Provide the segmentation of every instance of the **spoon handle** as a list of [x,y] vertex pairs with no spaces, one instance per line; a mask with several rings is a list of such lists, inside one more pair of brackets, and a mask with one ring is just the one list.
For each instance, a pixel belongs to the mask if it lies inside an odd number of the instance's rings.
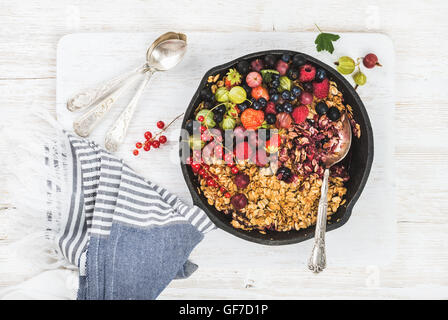
[[108,94],[119,86],[120,86],[140,73],[145,70],[145,66],[142,66],[132,71],[125,73],[103,83],[95,88],[89,88],[82,91],[76,94],[70,98],[67,102],[67,109],[73,112],[90,106],[97,103]]
[[151,77],[154,72],[150,69],[145,75],[143,80],[134,96],[130,102],[111,127],[106,134],[105,141],[105,146],[108,151],[113,152],[117,151],[120,144],[123,142],[126,135],[129,124],[132,118],[138,104],[138,102],[145,88]]
[[130,80],[124,83],[123,85],[116,88],[97,103],[94,107],[78,118],[73,124],[74,131],[81,137],[85,137],[89,136],[92,131],[112,106],[125,90],[133,84],[136,79],[135,77],[132,81]]
[[315,241],[311,256],[310,257],[308,265],[309,269],[316,273],[322,271],[326,266],[325,243],[325,236],[327,220],[327,209],[328,205],[327,200],[329,169],[327,168],[324,172],[323,180],[321,188],[321,195],[318,207],[318,212],[315,233]]

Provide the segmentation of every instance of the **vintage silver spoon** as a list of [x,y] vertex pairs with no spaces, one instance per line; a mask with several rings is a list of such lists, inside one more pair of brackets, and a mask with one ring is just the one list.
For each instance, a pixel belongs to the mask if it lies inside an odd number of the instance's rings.
[[182,59],[186,52],[187,48],[186,36],[184,34],[176,33],[168,33],[158,39],[158,43],[148,49],[147,56],[147,62],[148,70],[145,75],[143,80],[134,96],[128,105],[108,131],[105,138],[105,146],[108,151],[112,152],[116,151],[124,139],[130,122],[135,111],[139,100],[147,84],[154,73],[160,71],[166,71],[176,66]]
[[73,126],[75,132],[82,137],[87,137],[93,130],[125,90],[131,86],[143,74],[149,71],[149,63],[148,58],[153,49],[161,42],[170,39],[181,39],[185,35],[173,32],[169,32],[162,35],[154,41],[148,49],[146,55],[146,61],[144,65],[130,72],[112,79],[108,81],[96,88],[87,89],[70,98],[67,103],[67,107],[70,111],[74,111],[93,106],[90,110],[74,121]]
[[352,129],[347,114],[343,114],[341,117],[342,127],[339,132],[340,140],[333,154],[329,155],[324,158],[324,164],[325,168],[321,190],[321,196],[318,207],[318,212],[315,233],[315,243],[308,264],[309,269],[316,273],[322,271],[326,266],[325,241],[325,236],[327,220],[327,209],[328,205],[327,201],[328,183],[330,167],[344,159],[350,149],[352,138]]

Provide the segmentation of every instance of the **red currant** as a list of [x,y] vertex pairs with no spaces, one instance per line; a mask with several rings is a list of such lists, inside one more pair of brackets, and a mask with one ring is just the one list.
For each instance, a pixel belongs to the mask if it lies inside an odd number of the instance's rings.
[[159,121],[157,122],[157,126],[159,129],[163,129],[165,125],[163,121]]
[[208,178],[210,179],[207,179],[207,185],[209,186],[213,186],[215,182],[212,178]]
[[186,163],[187,165],[191,165],[193,161],[192,157],[191,156],[186,159]]
[[143,146],[144,151],[149,151],[151,147],[150,148],[150,144],[146,144],[145,142],[144,148]]
[[139,153],[139,152],[136,148],[134,151],[133,149],[133,153],[136,157]]
[[235,166],[234,165],[231,169],[231,171],[233,174],[237,174],[239,171],[239,169]]
[[227,190],[223,187],[220,187],[220,192],[224,194],[226,191]]
[[222,146],[218,145],[216,146],[215,146],[214,150],[214,154],[217,159],[222,159],[223,155],[223,150]]
[[152,138],[152,133],[148,131],[146,132],[145,132],[144,136],[146,140],[148,140]]
[[155,148],[159,148],[160,144],[161,143],[157,140],[153,140],[155,141],[152,141],[152,146]]
[[161,144],[165,144],[167,141],[167,137],[163,135],[162,134],[159,138],[160,145]]
[[142,148],[142,143],[141,142],[137,142],[136,144],[136,148],[138,148],[138,149]]
[[198,173],[199,169],[195,167],[192,167],[192,169],[194,173]]
[[205,132],[207,129],[205,126],[200,126],[200,132],[201,134]]
[[206,173],[206,171],[205,170],[201,168],[199,171],[199,176],[200,174],[203,178]]
[[204,115],[203,117],[202,115],[198,117],[198,121],[201,122],[205,121],[204,120]]
[[198,172],[200,170],[201,166],[201,165],[197,163],[193,163],[191,166],[192,168],[197,170]]
[[227,198],[230,198],[231,196],[229,192],[227,192],[223,195]]

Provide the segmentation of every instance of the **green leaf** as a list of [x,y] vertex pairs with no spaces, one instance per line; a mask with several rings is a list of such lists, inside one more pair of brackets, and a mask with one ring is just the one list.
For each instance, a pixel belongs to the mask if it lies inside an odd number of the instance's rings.
[[319,52],[324,50],[333,53],[334,49],[333,42],[338,40],[340,37],[339,35],[328,33],[322,33],[322,32],[316,37],[315,42],[317,51]]

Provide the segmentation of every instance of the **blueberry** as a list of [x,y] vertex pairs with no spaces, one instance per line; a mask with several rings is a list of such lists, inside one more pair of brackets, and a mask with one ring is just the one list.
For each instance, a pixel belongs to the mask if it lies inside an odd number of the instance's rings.
[[293,56],[293,62],[292,60],[293,65],[297,66],[301,66],[305,64],[306,63],[306,59],[300,54],[297,54]]
[[285,104],[284,102],[283,108],[284,112],[291,113],[293,111],[293,107],[291,103],[287,102]]
[[242,85],[247,94],[250,94],[252,89],[251,87],[250,87],[245,83]]
[[317,103],[315,107],[315,111],[320,115],[321,115],[325,114],[328,110],[328,107],[326,103],[322,101],[318,103]]
[[257,101],[255,101],[254,103],[253,101],[252,108],[256,110],[260,110],[261,108],[261,104]]
[[302,92],[302,91],[299,87],[295,86],[293,86],[291,90],[291,93],[298,97]]
[[279,99],[279,94],[275,93],[276,94],[272,94],[270,98],[270,101],[274,102],[274,103],[278,101]]
[[289,68],[288,72],[287,70],[287,75],[291,80],[295,80],[298,79],[299,75],[299,71],[297,69],[293,68]]
[[280,84],[280,81],[278,80],[274,80],[271,82],[271,86],[274,88],[278,88]]
[[224,105],[220,105],[216,107],[217,108],[213,110],[216,112],[213,112],[219,114],[223,115],[226,111],[226,106]]
[[324,69],[320,68],[319,67],[316,71],[315,77],[315,81],[320,82],[322,82],[326,77],[326,73]]
[[333,121],[337,121],[339,119],[341,115],[339,111],[336,107],[332,107],[328,109],[327,114],[328,118]]
[[245,103],[240,103],[242,104],[238,105],[238,107],[240,110],[242,112],[248,108],[248,107],[247,103],[243,102]]
[[250,64],[246,61],[243,60],[238,63],[236,69],[242,74],[247,74],[249,72]]
[[271,79],[274,80],[279,80],[280,79],[280,75],[275,73],[274,72],[271,76]]
[[286,90],[282,92],[281,97],[285,100],[289,100],[291,95],[290,96],[290,91]]
[[213,104],[209,101],[204,101],[204,108],[207,109],[211,109],[213,106]]
[[271,113],[270,113],[266,115],[266,122],[269,124],[274,124],[276,121],[276,115]]
[[283,61],[288,63],[290,61],[291,57],[289,54],[283,54],[281,58],[282,61],[283,59]]
[[270,88],[269,91],[269,95],[271,96],[277,93],[277,89],[274,88]]
[[304,91],[308,92],[312,92],[313,90],[313,86],[311,82],[307,82],[302,84],[303,86]]
[[216,123],[220,123],[223,119],[223,117],[224,115],[220,113],[215,113],[213,118]]
[[276,60],[274,56],[270,54],[269,54],[265,56],[264,59],[265,66],[268,68],[273,68],[275,64]]
[[205,88],[201,90],[200,95],[205,101],[207,101],[211,100],[211,99],[213,95],[209,88]]
[[267,100],[264,98],[262,97],[258,99],[258,101],[262,108],[265,108],[267,104]]
[[275,108],[278,114],[279,113],[280,113],[284,111],[283,106],[282,104],[276,104]]

